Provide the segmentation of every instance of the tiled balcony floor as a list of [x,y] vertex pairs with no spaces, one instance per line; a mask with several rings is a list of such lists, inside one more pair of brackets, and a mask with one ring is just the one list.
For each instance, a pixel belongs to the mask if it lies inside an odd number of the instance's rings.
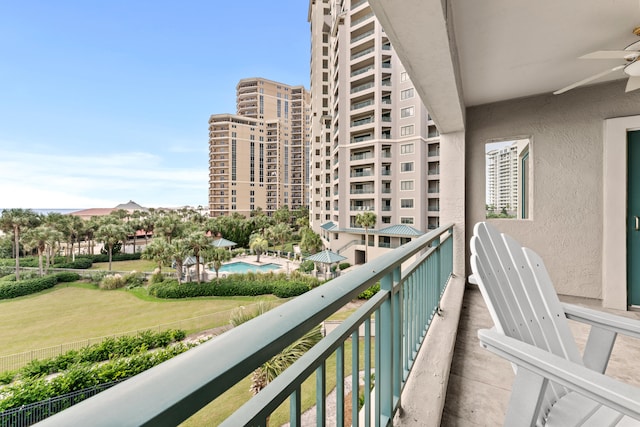
[[[481,348],[477,336],[477,330],[492,327],[493,323],[478,289],[472,285],[466,288],[460,319],[459,327],[441,426],[447,427],[470,426],[491,426],[502,425],[514,375],[510,364],[499,357]],[[618,336],[606,374],[616,377],[625,382],[640,386],[640,370],[637,365],[640,358],[640,341],[626,337]],[[582,349],[588,335],[588,327],[574,322],[569,322],[578,346]],[[571,297],[561,297],[561,301],[601,310],[600,301]],[[623,312],[606,310],[611,312],[640,320],[640,311]]]

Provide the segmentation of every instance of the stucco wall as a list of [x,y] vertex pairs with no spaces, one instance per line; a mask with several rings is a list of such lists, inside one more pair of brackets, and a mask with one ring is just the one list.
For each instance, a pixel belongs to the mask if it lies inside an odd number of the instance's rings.
[[484,220],[485,210],[484,144],[491,139],[527,136],[531,138],[531,154],[533,174],[533,196],[529,220],[490,220],[502,231],[510,234],[542,256],[559,294],[602,299],[603,183],[603,119],[640,114],[640,91],[624,94],[625,80],[581,88],[556,96],[550,94],[467,108],[466,146],[467,162],[467,226],[469,236],[474,223]]

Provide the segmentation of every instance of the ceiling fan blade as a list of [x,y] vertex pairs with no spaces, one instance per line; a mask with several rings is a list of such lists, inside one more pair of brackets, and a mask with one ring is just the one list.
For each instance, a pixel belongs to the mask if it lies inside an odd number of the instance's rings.
[[626,88],[625,92],[629,92],[640,88],[640,76],[630,76],[627,82]]
[[602,77],[610,73],[621,69],[625,67],[625,65],[620,65],[605,71],[589,77],[558,90],[552,93],[555,95],[561,94],[576,87],[580,86]]
[[579,57],[579,59],[625,59],[626,57],[635,55],[636,56],[640,55],[639,51],[629,50],[603,50],[601,51],[596,51]]

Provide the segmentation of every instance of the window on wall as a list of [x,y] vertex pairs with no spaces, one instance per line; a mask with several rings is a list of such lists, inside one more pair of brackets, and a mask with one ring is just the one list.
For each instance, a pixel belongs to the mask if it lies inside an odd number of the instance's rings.
[[406,136],[413,135],[414,133],[414,127],[413,125],[409,125],[407,126],[403,126],[400,128],[400,132],[401,136]]
[[413,106],[409,106],[411,107],[402,108],[400,112],[401,119],[402,118],[410,117],[414,116],[415,111],[415,107]]
[[412,199],[401,199],[401,208],[413,208],[414,206],[414,200]]
[[409,99],[414,97],[414,88],[411,88],[401,91],[401,98],[402,100]]
[[400,224],[410,225],[414,224],[414,218],[412,217],[401,217],[400,222],[402,223]]
[[403,162],[405,163],[401,163],[401,172],[410,172],[414,170],[414,163],[412,162]]
[[505,219],[528,219],[530,215],[531,189],[532,175],[530,159],[530,139],[526,138],[508,140],[492,141],[485,145],[485,206],[486,218]]
[[403,82],[407,81],[409,80],[408,73],[406,71],[402,71],[400,75],[400,81]]
[[400,183],[400,187],[401,191],[409,191],[414,189],[414,181],[410,180],[412,181],[401,181]]
[[402,144],[400,147],[400,154],[410,154],[414,152],[414,144]]

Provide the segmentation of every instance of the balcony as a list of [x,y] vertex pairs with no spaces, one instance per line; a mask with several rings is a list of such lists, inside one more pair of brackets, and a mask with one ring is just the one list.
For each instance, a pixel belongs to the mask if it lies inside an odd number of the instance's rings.
[[[361,413],[364,425],[389,425],[399,407],[401,391],[408,382],[405,374],[410,372],[431,323],[437,321],[441,295],[455,291],[460,286],[449,287],[453,265],[453,225],[449,225],[414,240],[399,250],[390,252],[376,259],[375,268],[366,265],[313,290],[182,355],[155,367],[47,420],[50,425],[83,425],[89,419],[102,425],[176,425],[189,417],[202,407],[251,374],[253,370],[346,304],[371,284],[379,281],[381,290],[256,396],[229,417],[223,426],[264,425],[272,412],[283,402],[290,401],[292,425],[301,425],[301,385],[309,377],[316,377],[318,387],[315,399],[319,422],[324,425],[326,418],[326,360],[335,353],[337,363],[337,393],[338,403],[334,421],[339,425],[344,425],[344,404],[351,405],[353,413],[358,413],[358,392],[347,404],[344,390],[344,366],[351,366],[353,383],[363,390],[376,390],[371,393],[364,393],[364,407]],[[363,385],[359,385],[359,371],[363,369]],[[347,341],[352,350],[349,354],[344,350]]]

